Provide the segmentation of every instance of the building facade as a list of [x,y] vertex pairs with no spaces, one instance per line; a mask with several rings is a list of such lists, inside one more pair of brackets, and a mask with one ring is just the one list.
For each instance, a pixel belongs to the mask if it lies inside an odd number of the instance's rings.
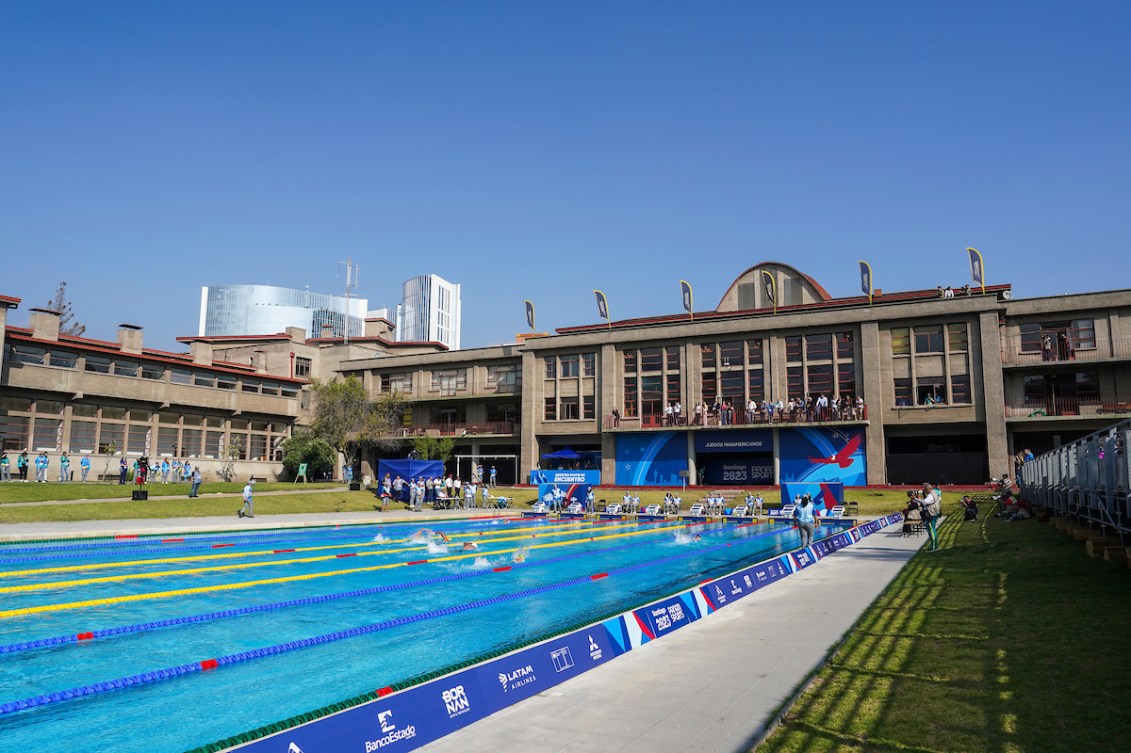
[[368,301],[363,298],[351,298],[267,285],[223,285],[202,287],[198,336],[205,337],[259,335],[285,332],[289,328],[299,328],[317,337],[323,334],[333,337],[359,336],[363,333]]
[[450,350],[460,349],[461,327],[461,308],[460,285],[451,283],[436,275],[422,275],[408,280],[403,284],[402,302],[396,311],[396,326],[397,340],[405,342],[433,341],[442,343]]
[[[1131,290],[1015,300],[1007,284],[947,297],[932,289],[833,299],[815,280],[784,264],[769,262],[749,268],[733,281],[715,310],[557,329],[554,334],[487,348],[451,351],[438,341],[394,342],[391,322],[373,318],[358,337],[310,337],[296,328],[268,336],[184,338],[189,354],[168,354],[141,350],[140,332],[124,326],[116,344],[59,336],[47,312],[33,312],[31,328],[6,326],[0,385],[0,430],[4,447],[104,453],[109,438],[129,452],[189,453],[208,461],[233,440],[265,472],[280,469],[270,449],[310,416],[305,381],[357,375],[373,397],[396,391],[408,399],[401,456],[421,434],[455,438],[451,470],[467,478],[472,462],[497,467],[500,483],[527,482],[531,472],[563,461],[545,456],[567,454],[566,466],[593,469],[603,484],[633,486],[698,484],[737,487],[795,482],[865,485],[922,483],[974,484],[1013,470],[1012,455],[1026,448],[1039,454],[1131,415]],[[378,458],[372,452],[364,456],[360,475],[372,474]],[[2,317],[19,299],[0,298]]]

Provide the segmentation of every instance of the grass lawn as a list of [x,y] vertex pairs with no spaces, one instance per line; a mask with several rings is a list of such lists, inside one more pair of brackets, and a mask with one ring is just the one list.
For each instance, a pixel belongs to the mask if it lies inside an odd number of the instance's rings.
[[[200,498],[189,501],[187,484],[148,484],[149,501],[112,500],[128,495],[134,487],[112,484],[0,483],[0,523],[39,522],[232,515],[240,502],[232,496],[220,498],[216,494],[239,495],[244,482],[226,483],[203,484]],[[350,492],[341,485],[331,484],[296,485],[288,483],[256,483],[256,514],[313,513],[374,510],[375,498],[369,491]],[[906,493],[900,491],[848,490],[845,501],[857,501],[862,515],[886,514],[902,508]],[[524,509],[535,501],[537,493],[532,487],[495,489],[493,495],[513,498],[512,506]],[[666,489],[635,490],[640,497],[642,506],[661,503]],[[625,489],[601,488],[594,492],[598,500],[621,501]],[[684,511],[708,490],[689,489],[683,496]],[[762,490],[768,506],[777,506],[779,499],[777,490]],[[7,503],[73,501],[77,504],[17,505]],[[286,492],[267,495],[263,492]],[[110,500],[102,503],[88,500]]]
[[960,514],[952,514],[940,529],[941,553],[920,552],[856,625],[830,663],[786,715],[781,726],[756,749],[761,753],[862,753],[866,751],[961,751],[973,753],[1125,753],[1131,749],[1131,729],[1124,715],[1131,700],[1131,654],[1122,643],[1131,620],[1131,573],[1123,566],[1087,558],[1084,546],[1047,524],[990,519],[962,524]]

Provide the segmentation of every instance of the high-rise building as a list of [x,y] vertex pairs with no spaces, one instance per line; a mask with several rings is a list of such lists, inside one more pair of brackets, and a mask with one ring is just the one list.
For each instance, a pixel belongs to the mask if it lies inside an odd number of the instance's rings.
[[198,336],[202,337],[271,334],[283,332],[289,327],[302,328],[311,337],[329,336],[338,337],[356,337],[363,333],[368,301],[363,298],[352,298],[268,285],[221,285],[202,287],[202,293]]
[[440,342],[452,350],[460,349],[461,312],[460,285],[451,283],[436,275],[422,275],[407,280],[403,285],[402,303],[397,310],[397,340],[403,342]]

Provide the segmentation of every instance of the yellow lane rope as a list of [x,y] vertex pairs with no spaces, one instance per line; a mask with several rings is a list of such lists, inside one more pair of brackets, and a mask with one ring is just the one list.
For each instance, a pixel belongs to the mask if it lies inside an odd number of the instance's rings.
[[[43,605],[0,611],[0,619],[142,601],[250,588],[263,585],[272,585],[383,570],[419,564],[455,561],[485,556],[486,552],[474,551],[466,554],[451,555],[419,561],[390,563],[365,567],[233,583],[128,595],[55,604]],[[525,550],[553,548],[573,545],[590,541],[608,540],[667,532],[684,526],[675,525],[614,534],[553,542],[488,552],[492,555],[508,554]]]
[[[339,559],[342,555],[323,555],[319,556],[274,560],[259,562],[226,564],[207,567],[122,574],[64,581],[55,581],[14,586],[0,587],[0,594],[16,593],[77,587],[142,579],[150,579],[183,575],[196,575],[207,573],[297,564],[304,564]],[[354,556],[367,557],[400,554],[427,548],[426,546],[402,547],[366,552],[350,553]],[[484,543],[493,543],[539,537],[539,533],[515,532],[515,535],[480,540]],[[574,530],[551,532],[548,536],[561,536],[588,532]]]
[[[415,536],[406,538],[305,547],[285,548],[244,552],[230,552],[113,562],[97,563],[8,571],[0,571],[0,578],[13,577],[34,577],[42,575],[160,564],[182,563],[250,557],[255,556],[268,556],[276,554],[321,551],[349,548],[355,549],[413,542]],[[458,533],[450,535],[449,539],[469,538],[483,540],[483,536],[511,533],[516,534],[525,531],[536,531],[541,535],[561,535],[554,532],[561,531],[581,530],[575,522],[535,528],[514,528],[472,533]]]

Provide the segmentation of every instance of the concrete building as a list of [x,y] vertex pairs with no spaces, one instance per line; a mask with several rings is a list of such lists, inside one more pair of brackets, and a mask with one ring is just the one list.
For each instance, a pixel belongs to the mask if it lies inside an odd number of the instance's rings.
[[[102,454],[109,438],[127,452],[188,453],[212,463],[220,448],[235,440],[264,476],[279,472],[270,449],[308,416],[303,382],[356,374],[373,396],[399,391],[411,402],[400,435],[455,437],[453,470],[467,477],[472,460],[498,468],[500,483],[524,482],[552,453],[569,449],[606,484],[679,486],[686,483],[738,488],[787,482],[864,484],[979,483],[1012,469],[1011,456],[1026,447],[1038,454],[1131,415],[1131,290],[1015,300],[1007,284],[945,298],[933,289],[833,299],[815,280],[784,264],[769,262],[750,267],[733,281],[714,310],[572,327],[507,345],[455,351],[436,341],[394,342],[391,322],[373,317],[358,337],[309,337],[299,328],[253,337],[182,337],[189,354],[142,350],[140,330],[124,325],[115,344],[58,335],[57,315],[34,310],[30,328],[6,326],[0,378],[0,439],[8,450],[47,447]],[[377,458],[371,451],[363,459],[362,474],[373,474]],[[0,297],[0,318],[20,300]],[[773,278],[777,307],[767,298],[766,274]]]
[[257,335],[285,332],[289,328],[298,328],[317,336],[324,334],[334,337],[357,336],[363,334],[368,302],[365,298],[352,298],[268,285],[222,285],[202,287],[198,336],[207,337]]
[[396,324],[397,340],[407,342],[433,341],[442,343],[450,350],[460,349],[461,325],[461,308],[460,285],[451,283],[436,275],[422,275],[408,280],[403,284],[402,302],[396,309]]

